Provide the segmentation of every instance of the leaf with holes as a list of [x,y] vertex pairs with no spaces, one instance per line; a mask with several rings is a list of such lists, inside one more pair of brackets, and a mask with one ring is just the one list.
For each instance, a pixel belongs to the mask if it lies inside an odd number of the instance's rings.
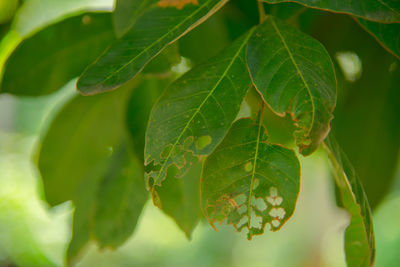
[[372,216],[368,200],[361,183],[353,167],[346,156],[337,143],[331,133],[325,141],[325,147],[327,151],[334,170],[334,174],[343,206],[348,210],[351,215],[350,225],[346,228],[345,235],[345,245],[346,259],[348,266],[373,266],[375,255],[375,246],[374,233],[372,221]]
[[212,226],[217,222],[231,224],[240,232],[243,228],[248,228],[248,239],[252,239],[252,235],[259,235],[263,233],[265,228],[276,232],[290,218],[294,211],[299,191],[300,177],[300,167],[299,162],[294,151],[269,142],[266,130],[259,115],[257,121],[248,118],[237,120],[223,141],[207,159],[204,164],[201,185],[201,200],[203,212]]
[[336,81],[332,62],[324,47],[316,40],[281,22],[270,16],[263,24],[258,27],[249,42],[247,56],[247,60],[252,78],[257,89],[262,95],[267,104],[279,115],[290,114],[298,129],[295,132],[296,143],[299,147],[302,154],[308,155],[315,151],[329,132],[332,115],[336,100]]
[[189,240],[193,231],[201,217],[199,187],[202,163],[198,161],[193,166],[183,177],[179,178],[174,177],[177,173],[176,167],[173,166],[168,173],[168,176],[161,187],[157,189],[155,197],[155,204],[166,214],[172,217],[176,223],[185,234]]
[[4,70],[2,85],[0,92],[5,92],[17,95],[22,95],[35,96],[49,94],[59,89],[66,83],[72,79],[80,75],[87,65],[97,58],[104,49],[115,40],[111,20],[110,14],[102,14],[88,13],[84,15],[73,17],[56,24],[50,26],[46,28],[20,43],[16,49],[7,60]]
[[286,2],[295,2],[303,5],[307,7],[320,9],[335,12],[348,14],[364,18],[375,21],[390,23],[396,22],[400,22],[400,2],[395,0],[362,0],[358,1],[340,0],[265,0],[263,1],[272,4]]
[[158,54],[167,46],[208,18],[227,2],[227,0],[199,0],[197,4],[190,3],[186,5],[181,9],[174,7],[165,7],[157,4],[157,0],[152,0],[147,9],[143,11],[141,15],[127,33],[113,44],[110,48],[91,65],[87,68],[78,81],[77,85],[78,89],[82,94],[89,95],[111,90],[116,88],[131,79],[143,69],[146,64]]
[[400,23],[389,24],[385,24],[373,22],[361,19],[357,19],[358,23],[378,41],[382,46],[399,59],[400,59]]
[[150,189],[160,185],[165,178],[169,167],[174,164],[178,169],[177,176],[183,176],[194,162],[201,156],[209,155],[223,138],[229,129],[239,111],[242,102],[251,82],[246,65],[246,44],[254,30],[250,31],[237,40],[230,46],[215,57],[196,67],[184,75],[167,88],[153,108],[150,117],[146,133],[145,158],[147,187]]

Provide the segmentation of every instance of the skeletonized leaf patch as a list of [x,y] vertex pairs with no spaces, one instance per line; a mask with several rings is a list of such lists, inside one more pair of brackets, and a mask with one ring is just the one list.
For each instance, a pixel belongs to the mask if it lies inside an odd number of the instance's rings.
[[260,118],[256,121],[247,118],[238,120],[234,124],[224,140],[206,160],[203,169],[201,188],[202,209],[209,222],[214,227],[215,222],[231,224],[240,232],[243,228],[248,228],[248,240],[254,235],[263,234],[265,228],[277,232],[293,213],[299,192],[300,172],[299,162],[294,151],[268,142],[268,136]]

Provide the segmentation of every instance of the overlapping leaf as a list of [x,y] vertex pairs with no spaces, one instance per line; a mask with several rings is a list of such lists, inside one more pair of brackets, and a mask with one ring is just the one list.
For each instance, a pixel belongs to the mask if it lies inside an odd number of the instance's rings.
[[223,138],[227,132],[239,111],[243,99],[251,83],[246,64],[246,44],[254,30],[250,30],[217,56],[194,68],[168,87],[154,107],[152,111],[146,133],[145,157],[147,188],[153,188],[153,194],[155,187],[160,185],[167,175],[167,169],[174,164],[178,171],[177,176],[183,176],[194,162],[201,156],[210,154]]
[[385,24],[373,22],[361,19],[356,20],[362,25],[364,29],[368,31],[369,33],[375,37],[380,44],[399,59],[400,59],[400,23],[389,24]]
[[358,1],[338,0],[295,0],[291,1],[287,0],[264,0],[264,2],[271,3],[294,2],[299,3],[308,7],[332,11],[335,12],[344,13],[361,17],[371,20],[389,23],[394,22],[400,22],[400,2],[395,0],[362,0]]
[[84,94],[93,94],[114,89],[131,79],[142,70],[145,65],[155,56],[159,53],[169,44],[173,42],[197,25],[206,19],[227,2],[227,0],[200,0],[195,3],[189,3],[181,9],[174,7],[163,7],[157,4],[158,0],[152,0],[149,4],[147,9],[142,11],[142,15],[138,17],[134,24],[125,35],[118,40],[82,74],[77,85],[79,90]]
[[49,94],[59,89],[67,82],[80,75],[87,65],[97,58],[100,54],[115,38],[113,32],[111,18],[110,14],[101,14],[89,13],[84,15],[70,18],[66,20],[48,27],[20,43],[16,49],[8,59],[4,68],[4,74],[2,83],[1,92],[5,92],[17,95],[24,95],[35,96]]
[[128,30],[132,27],[134,23],[148,7],[155,2],[151,0],[116,0],[116,4],[113,17],[114,24],[116,32],[118,36],[122,36]]
[[327,52],[319,42],[307,35],[302,33],[291,27],[278,21],[274,17],[269,17],[264,23],[259,26],[249,41],[247,59],[251,75],[257,89],[262,95],[267,104],[279,115],[290,114],[298,128],[295,132],[296,143],[300,148],[302,154],[309,155],[317,148],[329,132],[332,115],[336,100],[336,82],[332,62]]
[[330,159],[334,169],[334,174],[339,191],[342,203],[351,215],[351,221],[345,232],[345,245],[346,259],[348,266],[372,266],[375,256],[375,246],[374,235],[371,212],[367,198],[362,185],[354,169],[344,153],[338,145],[334,137],[330,134],[325,142]]
[[[177,224],[184,232],[189,239],[192,232],[197,224],[201,215],[200,208],[199,186],[201,166],[199,162],[182,178],[178,179],[174,178],[177,170],[172,170],[167,181],[164,182],[162,187],[158,188],[158,193],[156,197],[156,205],[165,213],[173,218]],[[140,155],[143,165],[143,155],[145,139],[145,131],[152,106],[168,83],[169,79],[162,80],[161,79],[144,79],[137,87],[132,95],[128,105],[127,116],[127,125],[131,135],[133,148],[137,155]]]
[[290,217],[294,211],[299,191],[300,175],[300,167],[299,162],[294,151],[269,142],[266,130],[260,117],[256,121],[247,118],[236,121],[223,141],[206,160],[203,169],[201,188],[202,209],[210,224],[214,226],[215,221],[221,223],[226,220],[226,223],[231,224],[240,232],[243,228],[248,228],[248,240],[254,235],[263,234],[265,228],[274,231],[278,230]]
[[76,258],[81,250],[93,236],[98,241],[100,246],[117,246],[129,237],[135,226],[136,222],[146,198],[145,188],[140,184],[143,177],[143,167],[135,162],[136,158],[127,152],[128,137],[124,128],[125,122],[125,110],[127,99],[134,84],[129,84],[128,88],[124,88],[115,93],[91,97],[79,96],[75,98],[61,110],[52,123],[42,142],[38,164],[42,176],[47,201],[53,206],[71,199],[75,206],[73,225],[73,237],[68,250],[68,256],[70,260]]

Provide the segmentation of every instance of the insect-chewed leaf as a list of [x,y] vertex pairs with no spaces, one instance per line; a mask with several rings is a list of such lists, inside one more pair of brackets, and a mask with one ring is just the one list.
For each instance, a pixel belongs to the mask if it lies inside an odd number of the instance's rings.
[[325,142],[330,159],[334,169],[334,174],[339,191],[342,203],[352,216],[350,223],[345,232],[345,245],[346,259],[348,266],[372,266],[375,258],[375,243],[371,212],[367,197],[365,193],[362,185],[353,167],[346,156],[337,143],[331,133]]
[[[371,20],[389,23],[394,22],[400,22],[400,2],[393,0],[362,0],[358,1],[338,0],[292,0],[289,2],[295,2],[303,5],[307,7],[320,9],[327,10],[334,12],[344,13],[361,17]],[[288,0],[264,0],[264,2],[271,3],[277,3],[288,2]]]
[[247,227],[249,239],[264,232],[264,228],[274,231],[278,230],[287,221],[294,211],[299,191],[300,175],[300,165],[295,153],[291,150],[268,142],[268,136],[260,118],[256,121],[247,118],[236,121],[223,141],[207,159],[204,164],[201,185],[201,203],[203,212],[212,226],[216,221],[221,223],[226,220],[227,224],[231,224],[239,231]]
[[131,79],[142,70],[145,65],[168,45],[176,40],[209,17],[227,2],[227,0],[199,0],[197,5],[186,5],[183,9],[171,8],[164,8],[157,5],[158,0],[152,0],[141,16],[137,18],[132,27],[101,56],[91,65],[87,68],[81,76],[77,85],[79,90],[84,94],[94,94],[114,89]]
[[368,21],[362,19],[358,19],[359,24],[368,32],[375,37],[378,42],[391,53],[399,59],[400,59],[400,23],[386,24]]
[[218,55],[201,65],[194,68],[168,87],[153,108],[146,133],[145,157],[147,187],[160,186],[166,176],[167,170],[172,164],[178,168],[177,176],[183,176],[190,167],[200,156],[210,154],[223,138],[229,129],[240,109],[241,104],[251,82],[245,61],[246,44],[253,31],[251,30]]
[[282,115],[286,113],[290,113],[298,128],[295,132],[296,142],[302,154],[309,155],[319,146],[329,132],[332,114],[336,101],[336,80],[332,62],[327,52],[319,42],[307,35],[289,26],[278,21],[271,16],[266,21],[258,27],[249,41],[247,59],[250,71],[256,88],[262,95],[267,104],[269,104],[273,111]]

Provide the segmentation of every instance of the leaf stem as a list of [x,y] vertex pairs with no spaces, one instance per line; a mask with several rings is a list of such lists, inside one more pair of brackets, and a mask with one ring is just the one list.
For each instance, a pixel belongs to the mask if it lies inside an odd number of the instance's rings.
[[266,20],[267,16],[265,12],[263,1],[264,0],[257,0],[258,5],[259,15],[260,24],[261,24]]

